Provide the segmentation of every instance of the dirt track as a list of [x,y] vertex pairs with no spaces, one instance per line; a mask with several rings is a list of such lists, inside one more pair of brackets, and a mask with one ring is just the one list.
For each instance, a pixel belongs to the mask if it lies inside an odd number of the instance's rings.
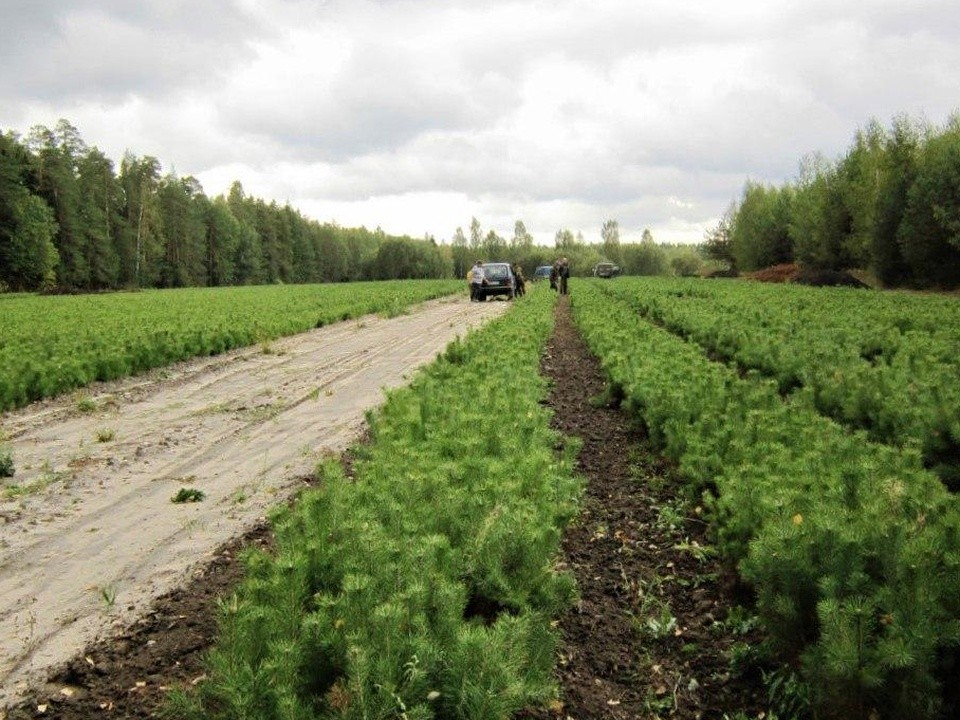
[[[178,585],[224,541],[239,534],[286,498],[323,455],[343,451],[362,429],[364,411],[383,402],[383,389],[406,384],[416,367],[433,359],[454,337],[507,309],[508,302],[473,304],[462,298],[429,302],[412,314],[390,320],[368,317],[210,359],[191,362],[144,377],[99,387],[81,402],[75,397],[42,404],[0,417],[0,432],[11,444],[17,472],[0,501],[0,706],[11,704],[53,667],[77,654],[91,641],[131,622],[156,597]],[[205,498],[199,502],[175,504],[170,499],[182,488],[201,490]],[[11,498],[9,486],[14,483],[26,492]]]

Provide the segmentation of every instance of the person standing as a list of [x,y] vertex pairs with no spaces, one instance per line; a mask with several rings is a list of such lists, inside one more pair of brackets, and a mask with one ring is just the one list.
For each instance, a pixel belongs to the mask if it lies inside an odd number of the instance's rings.
[[518,264],[516,264],[512,267],[515,278],[515,293],[517,297],[525,295],[525,279],[523,275],[522,267]]
[[569,263],[567,257],[561,257],[559,264],[558,272],[559,278],[559,291],[561,295],[568,295]]
[[480,260],[477,260],[473,267],[470,280],[471,288],[471,301],[478,302],[482,301],[482,297],[481,290],[484,279],[484,272],[482,264]]

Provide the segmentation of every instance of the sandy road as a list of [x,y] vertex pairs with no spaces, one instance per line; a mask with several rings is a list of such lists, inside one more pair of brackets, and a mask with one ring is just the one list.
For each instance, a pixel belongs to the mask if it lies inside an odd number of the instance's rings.
[[[409,315],[387,320],[370,316],[277,341],[268,348],[249,348],[99,388],[82,406],[75,396],[0,416],[0,431],[12,448],[17,473],[0,496],[0,708],[12,703],[54,666],[79,653],[90,641],[134,620],[156,597],[177,586],[221,544],[261,519],[269,507],[284,501],[323,455],[343,451],[362,429],[364,411],[383,402],[383,389],[406,384],[416,367],[433,359],[454,337],[507,310],[508,302],[472,304],[462,298],[428,302]],[[181,488],[198,489],[206,496],[199,502],[176,504],[170,500]]]

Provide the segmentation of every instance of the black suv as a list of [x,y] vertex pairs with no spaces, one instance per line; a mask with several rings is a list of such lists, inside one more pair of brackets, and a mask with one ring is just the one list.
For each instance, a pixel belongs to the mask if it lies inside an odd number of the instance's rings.
[[511,299],[515,298],[516,292],[516,283],[514,274],[509,263],[483,263],[484,280],[478,292],[478,298],[481,302],[491,296],[504,295]]

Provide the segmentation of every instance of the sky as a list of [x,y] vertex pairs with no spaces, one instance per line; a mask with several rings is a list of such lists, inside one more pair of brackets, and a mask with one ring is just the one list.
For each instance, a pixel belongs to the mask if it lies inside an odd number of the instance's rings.
[[315,220],[449,242],[458,226],[468,233],[472,217],[509,240],[519,219],[538,243],[552,244],[557,230],[567,229],[597,243],[605,220],[617,220],[622,242],[635,242],[647,228],[658,242],[698,243],[742,192],[746,181],[780,184],[797,178],[802,158],[817,153],[834,160],[848,150],[858,129],[874,119],[887,128],[899,114],[943,125],[960,107],[960,2],[949,0],[427,0],[0,0],[0,130],[26,135],[35,124],[53,128],[61,117],[77,127],[83,140],[119,163],[125,151],[159,158],[165,172],[195,176],[211,198],[240,181],[248,195],[289,204]]

